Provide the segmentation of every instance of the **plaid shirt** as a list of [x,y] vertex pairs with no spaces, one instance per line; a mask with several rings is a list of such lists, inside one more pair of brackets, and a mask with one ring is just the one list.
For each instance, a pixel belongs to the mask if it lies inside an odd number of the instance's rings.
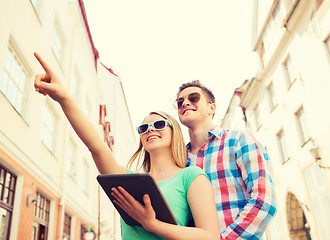
[[[189,157],[187,166],[196,165],[203,169],[208,176],[214,189],[215,199],[220,225],[221,239],[261,239],[266,228],[276,211],[276,207],[273,183],[268,169],[269,159],[267,154],[264,149],[248,132],[224,130],[219,128],[215,128],[208,132],[206,143],[198,150],[196,162]],[[190,142],[187,146],[188,154],[190,151]]]

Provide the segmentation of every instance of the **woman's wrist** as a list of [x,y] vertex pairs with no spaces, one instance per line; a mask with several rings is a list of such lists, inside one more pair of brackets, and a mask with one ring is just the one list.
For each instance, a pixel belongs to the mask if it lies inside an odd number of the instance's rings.
[[155,219],[148,221],[144,223],[141,223],[144,228],[148,231],[152,232],[156,232],[154,231],[156,230],[158,225],[160,224],[158,223],[162,223],[159,220]]
[[60,96],[58,101],[59,103],[62,107],[64,106],[71,105],[73,101],[74,103],[75,101],[75,99],[67,92],[65,92],[61,97]]

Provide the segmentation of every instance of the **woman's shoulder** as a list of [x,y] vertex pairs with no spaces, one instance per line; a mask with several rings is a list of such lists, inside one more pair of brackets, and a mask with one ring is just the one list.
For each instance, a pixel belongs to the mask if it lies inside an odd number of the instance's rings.
[[190,181],[191,181],[196,178],[196,177],[200,175],[205,175],[206,177],[206,173],[199,167],[195,166],[190,166],[185,168],[181,171],[183,176],[186,179],[190,179]]
[[185,188],[188,189],[192,181],[197,177],[201,175],[207,176],[204,171],[200,168],[196,166],[189,166],[182,170],[182,173],[184,181]]
[[205,172],[199,167],[192,165],[188,167],[187,167],[182,170],[185,174],[204,174],[205,176]]

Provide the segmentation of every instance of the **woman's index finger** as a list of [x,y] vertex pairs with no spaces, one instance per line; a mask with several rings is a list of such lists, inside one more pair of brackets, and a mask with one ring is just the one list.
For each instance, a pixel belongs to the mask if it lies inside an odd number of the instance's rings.
[[134,199],[135,201],[135,198],[122,187],[120,186],[119,185],[117,189],[119,190],[119,191],[125,198],[130,199]]
[[47,73],[49,73],[53,71],[51,69],[48,65],[41,57],[37,52],[34,52],[34,55],[37,59],[43,68],[46,72]]

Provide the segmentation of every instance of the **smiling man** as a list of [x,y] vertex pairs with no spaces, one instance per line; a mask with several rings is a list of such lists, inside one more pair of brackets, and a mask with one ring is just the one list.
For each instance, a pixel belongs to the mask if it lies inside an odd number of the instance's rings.
[[195,165],[203,169],[210,179],[214,192],[215,199],[220,225],[221,239],[261,239],[270,221],[276,213],[276,207],[273,183],[268,169],[269,159],[267,154],[264,149],[249,132],[245,131],[225,130],[213,125],[213,118],[216,109],[215,98],[212,92],[196,80],[180,86],[174,106],[178,109],[178,115],[182,124],[188,127],[190,142],[187,146],[188,161],[187,166]]

